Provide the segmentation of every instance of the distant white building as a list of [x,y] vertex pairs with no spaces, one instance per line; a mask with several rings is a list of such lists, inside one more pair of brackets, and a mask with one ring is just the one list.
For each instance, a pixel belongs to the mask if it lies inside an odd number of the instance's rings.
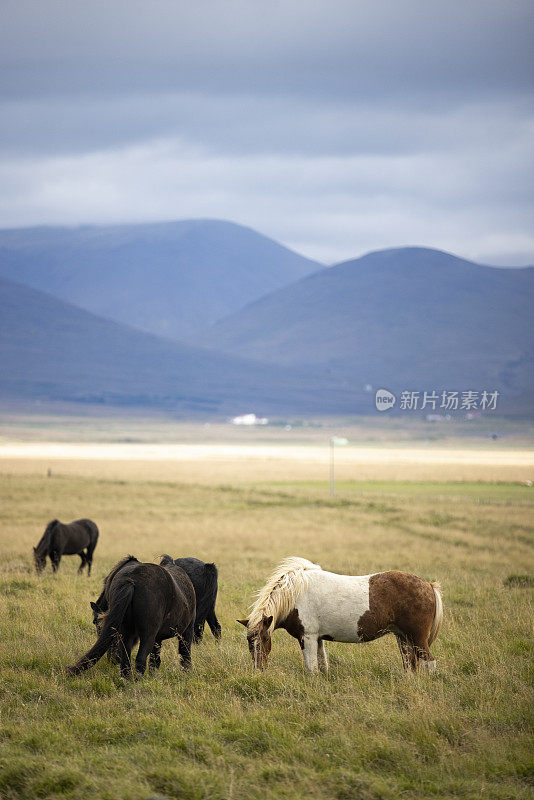
[[245,425],[249,426],[254,425],[267,425],[269,421],[268,418],[262,417],[258,417],[253,413],[250,413],[238,416],[231,419],[231,423],[235,425]]

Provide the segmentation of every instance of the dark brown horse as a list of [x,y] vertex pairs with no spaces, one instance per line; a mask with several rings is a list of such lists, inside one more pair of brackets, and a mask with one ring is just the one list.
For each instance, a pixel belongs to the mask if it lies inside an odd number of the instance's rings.
[[195,595],[192,583],[186,573],[173,563],[162,565],[140,562],[132,556],[128,556],[116,565],[105,580],[102,594],[98,602],[107,603],[108,611],[100,612],[92,603],[98,634],[97,642],[77,663],[68,669],[69,674],[76,674],[90,668],[109,650],[120,662],[121,674],[128,677],[131,673],[131,652],[138,640],[139,646],[135,661],[136,672],[142,675],[146,669],[147,658],[150,654],[150,668],[159,667],[161,642],[167,638],[179,637],[179,650],[182,666],[189,669],[191,662],[191,645],[193,637],[195,616]]
[[[168,555],[163,555],[159,565],[166,565],[173,563],[183,569],[189,577],[193,585],[196,599],[196,612],[193,641],[198,644],[202,639],[205,623],[207,622],[215,638],[220,641],[221,635],[221,626],[216,616],[215,609],[218,587],[218,572],[215,563],[206,563],[194,557],[186,557],[175,559]],[[120,562],[105,579],[103,590],[96,601],[90,603],[93,614],[93,623],[97,625],[101,617],[109,608],[108,596],[110,583],[116,572],[125,562]],[[118,662],[120,659],[113,648],[107,652],[110,659]],[[128,561],[137,561],[133,556],[129,556]]]
[[33,548],[35,565],[38,574],[45,569],[47,555],[50,559],[54,573],[58,570],[62,555],[80,555],[81,561],[78,571],[79,575],[87,564],[87,575],[89,576],[91,572],[93,553],[97,543],[99,534],[97,525],[91,519],[81,519],[65,524],[54,518],[47,526],[37,546]]
[[[188,575],[194,587],[196,598],[196,616],[194,630],[194,643],[200,642],[203,634],[206,621],[212,633],[218,641],[221,637],[221,626],[216,616],[215,607],[218,589],[218,571],[215,563],[206,563],[194,557],[184,557],[175,559],[173,563],[182,568]],[[172,557],[168,555],[163,555],[160,564],[163,565],[173,561]]]

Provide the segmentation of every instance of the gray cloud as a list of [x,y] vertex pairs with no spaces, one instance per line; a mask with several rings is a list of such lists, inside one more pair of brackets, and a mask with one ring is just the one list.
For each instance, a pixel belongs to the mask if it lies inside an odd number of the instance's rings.
[[534,5],[524,0],[455,2],[320,0],[280,0],[266,4],[249,0],[203,0],[194,4],[167,0],[82,3],[48,0],[37,14],[35,3],[6,0],[0,35],[0,111],[5,122],[0,138],[0,223],[3,227],[29,224],[131,221],[212,216],[243,222],[326,262],[351,257],[371,248],[407,244],[428,244],[494,263],[534,262],[534,241],[528,221],[532,214],[533,49],[529,40],[534,20]]
[[421,0],[328,1],[290,0],[266,3],[249,0],[199,0],[195,4],[176,0],[92,2],[49,0],[39,13],[34,2],[8,2],[0,40],[4,64],[4,92],[52,95],[68,91],[96,93],[153,90],[199,89],[205,91],[277,93],[344,96],[351,99],[376,94],[449,92],[453,95],[529,89],[533,64],[531,37],[534,10],[529,0],[472,0],[468,2],[436,0],[430,4]]

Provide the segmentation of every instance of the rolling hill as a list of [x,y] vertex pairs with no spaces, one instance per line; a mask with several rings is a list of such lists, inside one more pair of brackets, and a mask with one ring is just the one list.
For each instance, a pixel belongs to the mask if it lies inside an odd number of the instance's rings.
[[317,270],[321,266],[250,229],[233,223],[211,220],[195,220],[166,223],[69,228],[53,227],[0,230],[0,276],[45,291],[94,313],[161,336],[178,339],[203,328],[265,294]]
[[498,390],[509,397],[534,392],[534,341],[532,319],[534,303],[534,268],[496,268],[479,265],[440,251],[421,248],[402,248],[380,251],[320,271],[272,293],[210,327],[195,338],[195,343],[234,355],[286,366],[313,367],[341,385],[362,387],[365,383],[396,390]]
[[332,413],[354,411],[356,399],[351,393],[325,385],[311,373],[252,362],[161,338],[97,316],[40,291],[0,278],[0,395],[3,400],[20,399],[166,408],[178,415],[231,415],[252,411],[261,414]]

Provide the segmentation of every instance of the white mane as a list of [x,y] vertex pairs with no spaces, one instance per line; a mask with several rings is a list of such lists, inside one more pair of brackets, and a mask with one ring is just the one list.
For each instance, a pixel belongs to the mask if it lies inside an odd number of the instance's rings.
[[272,632],[277,622],[285,619],[294,606],[298,598],[307,585],[308,579],[307,571],[316,570],[322,570],[320,566],[300,557],[288,557],[274,571],[263,588],[258,593],[257,600],[252,606],[247,628],[252,629],[259,626],[264,616],[274,616],[268,632]]

